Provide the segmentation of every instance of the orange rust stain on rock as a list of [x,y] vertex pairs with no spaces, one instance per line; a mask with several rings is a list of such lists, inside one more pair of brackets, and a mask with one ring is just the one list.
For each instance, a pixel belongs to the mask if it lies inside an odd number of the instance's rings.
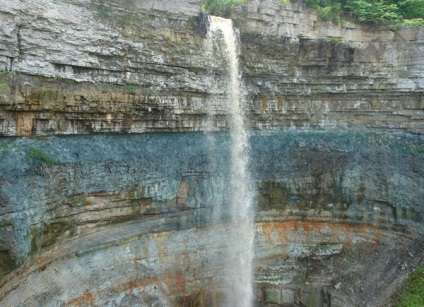
[[282,245],[287,241],[287,237],[288,233],[292,230],[294,226],[290,224],[286,224],[282,223],[284,224],[277,224],[276,226],[276,230],[278,239],[278,243]]
[[118,285],[116,288],[117,291],[121,293],[124,292],[131,292],[131,294],[134,290],[135,289],[141,289],[146,286],[151,284],[155,283],[159,284],[158,279],[157,277],[152,277],[152,278],[145,280],[132,280],[126,283]]
[[273,227],[273,223],[258,223],[257,226],[258,231],[266,237],[267,241],[272,242],[272,235]]
[[178,291],[183,294],[186,294],[186,289],[185,287],[186,283],[185,274],[181,271],[180,271],[176,273],[176,283]]
[[67,303],[66,306],[86,306],[87,304],[92,305],[94,304],[94,296],[87,288],[85,292],[82,296],[81,296],[74,299]]
[[292,230],[297,231],[298,227],[296,221],[292,221],[290,222],[272,222],[258,223],[258,231],[263,234],[270,243],[274,241],[274,239],[273,239],[276,234],[278,242],[278,243],[283,244],[287,240],[287,236]]
[[178,270],[178,271],[166,274],[163,278],[160,279],[160,281],[163,285],[163,287],[168,290],[165,292],[161,286],[162,292],[166,296],[171,300],[173,296],[174,297],[179,296],[184,297],[187,295],[186,290],[186,275],[184,271],[180,270]]
[[179,293],[182,298],[182,305],[185,306],[186,306],[187,301],[186,286],[186,282],[185,275],[184,273],[180,271],[181,272],[177,272],[176,276],[175,276],[177,288],[178,293]]
[[165,256],[167,248],[167,239],[169,235],[169,233],[167,232],[163,232],[161,233],[157,233],[153,234],[153,238],[157,244],[158,246],[159,251],[158,253],[158,257],[162,259]]
[[25,136],[29,136],[32,135],[33,128],[34,122],[35,114],[30,112],[23,112],[17,114],[17,124],[16,122],[17,135]]
[[153,278],[142,280],[132,280],[126,283],[118,285],[113,289],[119,293],[127,292],[126,293],[134,294],[134,290],[140,290],[137,292],[142,292],[144,288],[150,285],[154,284],[155,288],[156,289],[165,297],[170,301],[172,299],[168,292],[164,289],[160,280],[156,277],[151,277]]
[[273,243],[274,237],[277,236],[279,244],[283,245],[286,241],[296,233],[301,233],[307,240],[320,238],[324,241],[324,233],[329,232],[326,238],[340,243],[351,244],[355,237],[359,239],[362,238],[369,241],[378,242],[382,235],[382,231],[374,226],[369,224],[360,224],[356,225],[350,224],[332,223],[313,220],[302,221],[296,220],[287,220],[289,221],[267,222],[258,223],[257,226],[258,231],[263,235],[268,242]]

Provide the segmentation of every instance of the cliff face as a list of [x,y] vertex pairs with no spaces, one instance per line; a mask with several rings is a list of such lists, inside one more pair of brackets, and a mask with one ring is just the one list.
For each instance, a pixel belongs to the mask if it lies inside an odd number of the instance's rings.
[[[220,206],[224,217],[229,193],[228,183],[229,137],[225,133],[216,135],[216,147],[210,149],[204,133],[161,134],[150,133],[134,135],[111,135],[60,137],[41,139],[2,139],[4,151],[1,162],[2,184],[1,191],[2,207],[2,275],[23,262],[25,264],[6,276],[2,282],[1,300],[6,306],[33,303],[41,304],[146,305],[171,306],[200,303],[208,307],[210,301],[219,300],[225,278],[221,263],[227,242],[225,224],[216,225],[210,220]],[[311,133],[266,133],[251,135],[252,189],[256,191],[255,285],[258,301],[271,303],[302,302],[310,306],[324,306],[329,299],[332,306],[363,305],[384,305],[407,271],[424,260],[423,245],[419,236],[423,229],[424,141],[421,136],[403,136],[398,134]],[[217,153],[217,170],[210,162],[210,151]],[[341,288],[333,288],[341,282]]]
[[[82,134],[100,132],[191,131],[204,130],[207,112],[212,110],[216,115],[216,130],[225,127],[225,111],[214,102],[223,90],[215,81],[223,72],[221,63],[211,62],[204,52],[205,33],[199,25],[199,1],[63,1],[53,3],[34,0],[23,2],[10,2],[1,7],[1,20],[0,62],[4,70],[1,77],[0,100],[1,132],[6,135]],[[233,17],[241,33],[241,61],[248,99],[251,127],[261,129],[295,128],[300,129],[368,129],[402,131],[423,133],[423,48],[424,30],[420,28],[403,29],[395,32],[385,29],[364,27],[349,23],[342,27],[324,23],[298,1],[282,7],[273,0],[253,1],[234,10]]]
[[[211,220],[216,207],[225,208],[228,191],[229,138],[223,87],[219,80],[224,73],[220,59],[211,60],[205,52],[205,31],[199,1],[90,1],[70,0],[52,1],[30,0],[5,2],[0,9],[0,133],[7,137],[0,138],[0,278],[0,302],[6,306],[29,305],[183,306],[219,304],[223,294],[222,253],[226,243],[226,224],[214,225]],[[256,193],[255,288],[258,306],[301,303],[308,306],[386,306],[409,270],[424,263],[422,235],[424,219],[422,200],[424,196],[424,73],[424,28],[414,28],[392,31],[347,23],[342,27],[325,23],[298,1],[282,6],[271,0],[253,1],[234,9],[232,14],[241,38],[240,62],[244,78],[251,150],[252,188]],[[213,150],[216,169],[211,166],[211,149],[203,132],[212,121],[216,141]]]

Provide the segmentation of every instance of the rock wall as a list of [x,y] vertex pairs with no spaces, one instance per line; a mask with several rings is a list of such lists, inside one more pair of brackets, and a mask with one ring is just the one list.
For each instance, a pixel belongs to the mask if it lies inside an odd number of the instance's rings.
[[[168,134],[149,133],[133,135],[112,135],[36,138],[3,138],[1,164],[1,273],[4,277],[1,284],[0,299],[5,306],[34,303],[76,305],[84,304],[129,306],[135,304],[165,306],[196,304],[208,306],[222,298],[225,277],[220,261],[225,261],[223,254],[227,243],[225,218],[223,224],[215,225],[211,220],[216,208],[221,208],[224,218],[228,194],[228,151],[230,139],[226,133],[215,134],[216,144],[211,151],[206,135],[199,133]],[[302,302],[308,306],[325,306],[325,300],[332,300],[331,306],[384,305],[408,271],[404,267],[412,268],[424,261],[420,236],[423,232],[424,214],[421,201],[424,195],[423,137],[397,134],[334,132],[303,133],[293,132],[264,132],[251,135],[251,166],[253,178],[252,187],[256,192],[255,282],[258,304]],[[215,157],[218,170],[210,163],[210,152],[220,153]],[[385,285],[373,282],[378,275]]]
[[305,9],[302,2],[294,1],[282,7],[274,1],[251,1],[246,5],[237,9],[236,19],[245,48],[242,52],[245,65],[245,75],[256,107],[253,112],[259,115],[257,126],[263,129],[271,129],[282,126],[286,128],[307,129],[368,129],[401,130],[422,134],[423,86],[423,74],[422,43],[424,36],[424,28],[412,28],[393,31],[382,28],[358,25],[346,21],[344,27],[321,21],[314,13]]
[[[7,306],[37,305],[152,306],[218,306],[225,292],[221,261],[226,242],[225,210],[229,159],[225,94],[220,79],[224,62],[205,53],[205,19],[200,13],[200,0],[168,1],[27,0],[3,2],[0,8],[0,126],[0,220],[0,304]],[[231,16],[240,32],[240,58],[246,94],[245,107],[251,132],[252,189],[256,192],[255,285],[257,306],[389,306],[408,271],[424,263],[423,254],[424,121],[423,28],[392,30],[348,23],[342,26],[324,22],[298,0],[283,6],[272,0],[253,0],[232,10]],[[216,169],[212,169],[210,146],[203,131],[212,128],[215,139]],[[224,224],[216,225],[210,222],[216,207],[223,208]]]
[[[23,2],[9,2],[1,7],[0,64],[3,68],[0,78],[0,131],[3,135],[16,136],[64,134],[82,134],[102,132],[195,131],[205,130],[207,112],[213,112],[216,118],[215,129],[225,131],[227,124],[225,119],[226,109],[221,105],[223,87],[217,81],[222,73],[222,62],[211,60],[204,51],[205,30],[200,15],[200,1],[67,1],[51,2],[34,0]],[[233,10],[233,16],[242,41],[240,54],[247,95],[246,110],[250,115],[250,125],[256,129],[325,129],[386,130],[422,133],[424,128],[423,118],[423,28],[412,28],[393,31],[379,28],[360,26],[348,22],[343,26],[327,24],[298,1],[282,6],[274,0],[252,1]]]

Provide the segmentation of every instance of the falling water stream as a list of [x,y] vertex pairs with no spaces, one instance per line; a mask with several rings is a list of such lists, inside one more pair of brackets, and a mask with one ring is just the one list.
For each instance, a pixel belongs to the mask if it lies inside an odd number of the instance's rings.
[[228,181],[229,195],[229,223],[226,248],[223,262],[225,278],[225,306],[236,306],[251,307],[253,302],[252,269],[254,232],[252,200],[253,196],[249,188],[250,176],[248,169],[249,155],[249,143],[243,111],[243,87],[238,62],[238,37],[231,20],[218,17],[210,16],[208,31],[209,52],[216,52],[223,56],[226,73],[223,80],[226,85],[223,109],[228,111],[228,119],[230,138],[230,161]]

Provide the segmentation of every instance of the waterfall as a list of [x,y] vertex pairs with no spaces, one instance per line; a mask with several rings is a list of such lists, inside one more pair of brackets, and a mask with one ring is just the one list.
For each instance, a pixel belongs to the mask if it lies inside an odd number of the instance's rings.
[[[253,305],[253,292],[252,271],[254,231],[253,198],[252,192],[249,188],[250,176],[248,169],[249,155],[249,143],[243,111],[243,87],[238,62],[238,37],[231,20],[218,17],[210,16],[207,39],[207,50],[209,54],[217,54],[223,57],[223,65],[226,72],[221,84],[225,84],[225,95],[223,99],[224,103],[223,107],[229,114],[228,121],[230,137],[230,162],[228,179],[229,199],[229,212],[228,233],[223,262],[223,268],[225,276],[225,306],[233,306],[248,307]],[[222,218],[222,213],[214,215]],[[212,146],[214,142],[209,142]]]

